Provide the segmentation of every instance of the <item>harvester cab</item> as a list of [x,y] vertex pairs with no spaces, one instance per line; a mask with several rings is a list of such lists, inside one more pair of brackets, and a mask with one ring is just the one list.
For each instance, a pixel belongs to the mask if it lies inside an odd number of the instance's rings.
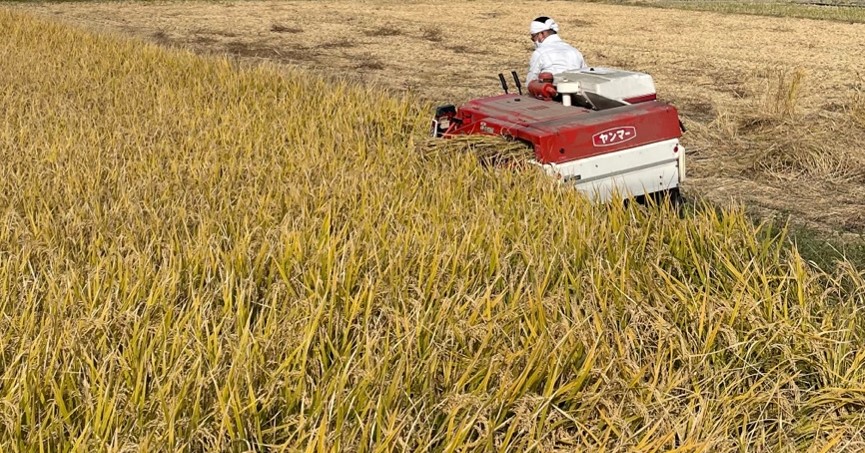
[[616,192],[625,197],[641,197],[661,193],[678,196],[679,187],[685,179],[685,150],[679,141],[685,130],[675,107],[658,100],[653,79],[648,74],[612,68],[591,67],[557,74],[544,73],[527,85],[525,95],[515,72],[511,72],[518,94],[509,93],[505,76],[498,74],[505,94],[471,100],[459,107],[448,105],[437,107],[430,131],[434,137],[448,138],[461,135],[496,135],[523,142],[534,150],[534,158],[529,161],[566,184],[570,184],[598,201],[609,201]]

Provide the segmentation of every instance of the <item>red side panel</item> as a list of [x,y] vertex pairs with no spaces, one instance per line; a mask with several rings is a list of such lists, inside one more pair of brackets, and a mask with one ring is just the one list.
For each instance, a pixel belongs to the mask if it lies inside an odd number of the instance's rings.
[[651,93],[645,95],[632,97],[630,98],[625,98],[624,101],[633,104],[650,101],[653,101],[657,99],[656,93]]
[[503,135],[507,137],[524,141],[533,145],[537,161],[544,163],[559,163],[681,137],[678,113],[675,108],[666,104],[654,101],[597,111],[535,99],[531,97],[507,94],[470,101],[460,108],[456,117],[457,123],[447,135],[473,134]]

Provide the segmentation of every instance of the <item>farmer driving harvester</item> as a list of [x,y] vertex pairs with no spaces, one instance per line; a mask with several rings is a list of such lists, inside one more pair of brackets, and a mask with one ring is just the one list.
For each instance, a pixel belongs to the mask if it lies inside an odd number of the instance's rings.
[[459,107],[449,104],[437,106],[431,124],[431,135],[445,139],[474,135],[497,136],[529,146],[533,150],[524,159],[565,184],[576,188],[595,200],[606,202],[618,197],[670,196],[677,200],[680,185],[685,179],[685,150],[680,141],[685,130],[675,107],[658,99],[653,78],[648,74],[609,67],[587,66],[582,54],[558,37],[559,26],[551,18],[543,16],[530,21],[530,34],[537,47],[531,57],[526,94],[524,94],[517,71],[510,71],[517,89],[517,93],[510,93],[503,73],[497,74],[504,93],[472,99]]
[[559,25],[551,18],[542,16],[534,19],[530,24],[530,32],[531,38],[536,48],[531,57],[527,76],[526,84],[537,79],[540,73],[549,72],[554,74],[566,71],[577,70],[587,67],[582,54],[575,48],[563,41],[558,35]]

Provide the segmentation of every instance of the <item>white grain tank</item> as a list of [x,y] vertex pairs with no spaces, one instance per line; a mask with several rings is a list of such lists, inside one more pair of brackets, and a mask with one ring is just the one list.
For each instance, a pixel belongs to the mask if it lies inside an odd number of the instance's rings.
[[656,89],[652,77],[648,74],[613,68],[591,67],[575,71],[567,71],[554,75],[554,85],[571,86],[578,84],[582,91],[595,94],[606,98],[625,102],[631,104],[649,101],[656,99]]

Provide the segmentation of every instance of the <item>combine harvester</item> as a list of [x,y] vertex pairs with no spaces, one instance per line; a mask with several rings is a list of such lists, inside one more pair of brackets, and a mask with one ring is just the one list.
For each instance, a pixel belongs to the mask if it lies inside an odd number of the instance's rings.
[[504,75],[498,74],[505,94],[471,100],[457,109],[453,104],[437,107],[432,124],[432,136],[445,138],[471,134],[496,135],[523,142],[534,149],[534,158],[530,162],[539,166],[548,174],[559,178],[563,183],[571,184],[597,201],[607,202],[616,194],[641,200],[648,196],[661,195],[680,202],[679,187],[685,178],[685,150],[679,140],[685,130],[675,107],[657,100],[654,82],[651,75],[617,69],[596,67],[556,74],[543,73],[527,87],[528,94],[524,95],[516,72],[511,72],[519,94],[509,94]]

